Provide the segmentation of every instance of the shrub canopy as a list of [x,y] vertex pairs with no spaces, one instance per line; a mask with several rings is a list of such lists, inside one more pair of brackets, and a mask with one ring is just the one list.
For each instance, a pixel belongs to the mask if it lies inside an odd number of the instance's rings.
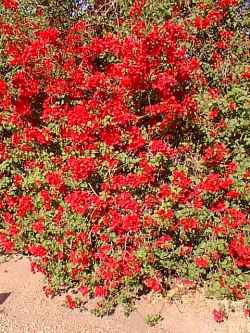
[[[243,33],[244,21],[237,10],[238,2],[234,0],[179,2],[158,2],[166,16],[150,2],[136,0],[128,10],[128,15],[101,20],[88,16],[65,27],[55,28],[40,6],[28,12],[15,0],[3,0],[0,10],[0,53],[0,247],[5,251],[29,254],[32,259],[32,270],[44,272],[48,283],[45,291],[49,296],[61,291],[69,292],[66,298],[69,307],[83,306],[88,296],[102,297],[95,312],[101,315],[110,311],[119,303],[128,304],[135,297],[150,290],[165,294],[176,278],[191,286],[207,283],[210,291],[222,297],[249,298],[250,239],[249,234],[250,126],[248,88],[249,73],[246,37]],[[81,292],[81,297],[75,296],[74,292]]]

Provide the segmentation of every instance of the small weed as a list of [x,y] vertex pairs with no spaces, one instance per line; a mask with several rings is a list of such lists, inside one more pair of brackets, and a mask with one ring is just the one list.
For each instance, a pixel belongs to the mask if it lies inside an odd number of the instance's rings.
[[148,326],[153,327],[160,323],[163,319],[162,315],[159,313],[155,314],[150,314],[145,317],[145,321]]

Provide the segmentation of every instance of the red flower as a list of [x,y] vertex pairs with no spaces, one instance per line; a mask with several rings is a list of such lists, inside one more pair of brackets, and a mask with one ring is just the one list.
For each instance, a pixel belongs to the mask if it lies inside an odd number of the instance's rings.
[[170,246],[172,241],[172,238],[168,235],[164,236],[161,236],[156,242],[156,247],[162,248],[166,248]]
[[230,6],[234,6],[238,5],[239,1],[237,0],[219,0],[218,5],[218,6],[222,8],[226,8]]
[[249,308],[245,308],[244,310],[244,314],[245,318],[250,318],[250,309]]
[[101,141],[106,143],[106,144],[110,146],[119,145],[121,142],[121,138],[120,131],[117,129],[113,129],[112,132],[109,130],[103,130],[100,136]]
[[210,208],[209,209],[214,212],[222,212],[226,209],[225,202],[223,199],[220,199],[218,200],[212,204]]
[[190,288],[195,288],[195,282],[193,280],[187,279],[183,279],[181,280],[184,286],[189,288],[192,289]]
[[159,216],[163,219],[168,220],[172,219],[174,217],[174,213],[172,209],[169,209],[165,211],[166,210],[160,209],[158,212]]
[[39,257],[45,257],[47,254],[47,250],[41,245],[31,245],[28,247],[28,251],[31,255]]
[[49,210],[51,209],[51,205],[52,199],[48,191],[46,190],[42,190],[39,194],[41,198],[43,205],[44,209],[48,211]]
[[98,297],[106,297],[108,294],[108,292],[106,288],[102,286],[96,286],[95,289],[95,296]]
[[49,298],[49,297],[53,297],[54,293],[53,289],[49,287],[45,286],[44,285],[43,290],[44,292],[46,297]]
[[137,202],[129,192],[121,192],[120,195],[119,193],[115,199],[116,205],[120,208],[125,210],[129,212],[130,211],[135,213],[139,211],[139,205]]
[[17,233],[18,235],[19,227],[15,225],[11,225],[9,228],[9,235],[12,237],[16,237]]
[[245,289],[249,292],[250,292],[250,282],[246,282],[244,286]]
[[62,179],[61,175],[59,173],[55,172],[49,172],[46,176],[46,180],[48,183],[48,184],[57,188],[62,187],[60,186],[64,185],[64,181]]
[[37,220],[39,221],[35,221],[32,225],[32,228],[34,232],[41,234],[45,231],[44,221],[42,220]]
[[184,189],[185,188],[187,188],[191,183],[191,179],[186,176],[186,175],[183,171],[175,170],[173,173],[173,183],[178,186]]
[[130,17],[136,17],[134,18],[138,17],[139,18],[141,16],[143,8],[145,4],[146,0],[135,0],[134,3],[131,8],[129,13]]
[[211,94],[211,97],[215,98],[213,99],[218,99],[219,95],[219,90],[216,88],[210,88],[208,89],[210,96]]
[[0,245],[5,252],[8,253],[12,252],[13,248],[14,250],[14,245],[12,241],[7,239],[5,234],[1,233],[0,234]]
[[237,104],[233,101],[232,101],[228,103],[228,107],[231,111],[235,111],[237,108]]
[[166,199],[164,198],[170,197],[171,193],[171,191],[168,185],[167,184],[163,184],[160,188],[159,193],[159,197],[162,199]]
[[131,232],[135,232],[139,231],[140,227],[141,224],[138,216],[136,215],[129,215],[124,217],[123,216],[122,223],[122,229],[127,232],[129,231]]
[[18,1],[16,0],[3,0],[3,6],[7,9],[13,10],[17,10],[18,6]]
[[161,285],[160,280],[156,277],[152,277],[145,279],[144,282],[147,287],[151,290],[152,290],[156,292],[160,292],[161,290]]
[[90,201],[91,197],[88,192],[76,191],[73,192],[68,194],[65,198],[65,202],[71,207],[72,211],[77,213],[79,214],[83,214],[87,211],[90,206]]
[[202,200],[201,196],[198,196],[194,198],[193,203],[194,207],[200,209],[198,208],[203,208],[204,204],[203,200]]
[[231,288],[229,288],[229,289],[232,294],[236,299],[240,300],[244,299],[245,295],[243,293],[240,289],[241,288],[233,287]]
[[2,80],[0,78],[0,96],[3,96],[7,91],[7,87],[6,83]]
[[32,212],[32,211],[34,207],[32,198],[28,196],[23,196],[19,198],[18,209],[16,215],[19,217],[23,217],[28,213]]
[[212,313],[213,315],[214,320],[219,323],[224,321],[225,317],[225,314],[223,310],[218,310],[214,309]]
[[239,192],[235,190],[232,190],[230,191],[226,194],[227,198],[234,200],[232,199],[238,199],[240,196],[241,195],[240,192]]
[[211,120],[212,119],[216,119],[219,113],[219,109],[217,108],[213,108],[210,112],[209,115]]
[[2,161],[6,159],[7,158],[6,149],[5,145],[0,143],[0,161]]
[[204,25],[203,20],[200,16],[196,16],[194,21],[194,25],[197,30],[200,30],[204,28]]
[[43,42],[48,43],[55,43],[57,39],[59,34],[57,30],[58,29],[52,28],[54,27],[50,27],[45,30],[41,31],[40,30],[37,34],[42,40]]
[[19,175],[15,175],[13,178],[13,183],[14,181],[15,186],[20,187],[21,186],[23,181],[23,177]]
[[66,303],[68,307],[68,308],[72,309],[76,308],[76,303],[72,297],[71,295],[66,295]]
[[204,160],[207,165],[211,165],[211,166],[220,164],[224,159],[227,153],[227,151],[226,146],[222,143],[217,143],[209,147],[205,150],[204,156]]
[[232,174],[237,170],[238,166],[236,162],[231,162],[227,164],[226,169],[226,170],[228,174]]
[[238,267],[250,268],[250,246],[248,246],[247,242],[243,235],[239,235],[232,240],[229,245],[229,255],[235,259]]
[[246,79],[250,79],[250,66],[245,68],[245,72],[241,73],[241,78]]
[[87,295],[89,290],[88,287],[84,286],[81,286],[79,289],[80,293],[84,296]]
[[189,232],[193,230],[196,230],[198,227],[198,222],[195,218],[189,217],[188,218],[184,218],[180,219],[180,221],[179,222],[181,226],[183,226],[185,231]]
[[195,259],[195,263],[197,267],[202,268],[207,268],[209,263],[207,259],[202,257],[198,257],[196,258]]
[[71,171],[73,179],[77,180],[85,180],[94,172],[95,168],[95,163],[96,163],[94,159],[90,157],[84,158],[80,158],[72,157],[68,159],[67,164],[69,170]]

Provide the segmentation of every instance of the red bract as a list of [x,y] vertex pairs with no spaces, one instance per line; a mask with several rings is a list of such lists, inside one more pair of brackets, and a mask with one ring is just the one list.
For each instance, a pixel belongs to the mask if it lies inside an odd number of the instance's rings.
[[5,8],[6,9],[15,10],[13,11],[17,10],[18,6],[18,1],[16,0],[3,0],[3,5]]
[[75,212],[80,214],[84,214],[90,207],[90,199],[91,197],[88,192],[84,192],[76,191],[72,193],[67,195],[65,198],[65,202],[70,206],[74,213]]
[[59,33],[57,29],[50,27],[46,29],[38,32],[37,35],[43,42],[44,43],[48,44],[49,43],[55,43],[58,37]]
[[230,6],[234,6],[238,4],[239,1],[237,0],[220,0],[218,3],[218,4],[221,8],[225,8]]
[[189,231],[196,230],[198,228],[198,224],[196,219],[194,218],[184,218],[180,220],[180,225],[183,226],[185,231]]
[[244,315],[247,319],[248,318],[250,317],[250,309],[246,308],[244,310]]
[[32,198],[28,196],[23,196],[19,198],[18,206],[17,213],[16,213],[18,217],[23,217],[28,213],[30,213],[33,209],[34,207]]
[[155,291],[156,292],[160,292],[161,290],[161,285],[160,280],[156,277],[151,277],[153,278],[148,278],[144,280],[145,285],[151,290]]
[[246,241],[243,236],[244,235],[238,235],[238,237],[237,238],[232,240],[229,245],[229,253],[235,260],[238,267],[242,267],[249,268],[250,266],[250,246],[247,245]]
[[7,239],[5,235],[6,234],[0,233],[0,244],[3,249],[6,253],[9,253],[13,251],[14,247],[14,246],[13,242]]
[[227,152],[227,151],[224,144],[215,144],[215,145],[206,149],[204,153],[204,159],[207,164],[216,165],[223,161]]
[[0,80],[0,96],[4,96],[7,91],[7,87],[6,83],[2,80]]
[[72,309],[76,308],[76,304],[75,301],[71,295],[66,295],[66,303],[68,307],[68,308],[72,310]]
[[42,190],[39,194],[40,197],[42,201],[43,207],[46,210],[50,210],[52,206],[51,205],[52,198],[51,197],[48,191],[46,190]]
[[101,286],[96,286],[95,289],[95,296],[98,297],[103,297],[107,296],[107,289]]
[[45,228],[43,220],[37,220],[39,221],[35,221],[32,225],[32,228],[34,232],[38,233],[42,233],[41,234],[45,231]]
[[199,257],[195,259],[195,263],[197,267],[202,268],[207,268],[209,263],[207,259],[205,258]]
[[220,310],[214,309],[212,313],[213,313],[213,317],[216,322],[220,323],[224,321],[225,317],[224,311],[222,310]]
[[55,172],[49,172],[46,176],[46,180],[48,183],[48,184],[57,188],[62,186],[64,183],[61,177],[61,175]]
[[142,10],[145,4],[146,0],[135,0],[133,5],[130,10],[130,13],[129,13],[131,17],[140,17],[142,13]]
[[84,296],[87,295],[89,290],[88,291],[88,287],[82,286],[79,288],[80,293]]
[[42,257],[46,256],[47,252],[45,248],[43,246],[39,245],[32,245],[28,247],[28,252],[32,255],[38,257]]
[[95,167],[95,160],[92,158],[75,158],[71,157],[67,162],[68,168],[71,172],[72,174],[72,178],[76,180],[83,180],[87,179],[90,175],[94,173]]

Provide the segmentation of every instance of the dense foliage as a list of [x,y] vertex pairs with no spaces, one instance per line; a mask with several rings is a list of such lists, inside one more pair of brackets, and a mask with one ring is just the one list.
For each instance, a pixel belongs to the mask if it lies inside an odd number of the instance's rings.
[[89,297],[101,297],[95,312],[101,315],[110,311],[118,304],[126,305],[139,295],[152,290],[166,295],[176,278],[187,286],[195,287],[205,283],[212,294],[235,299],[245,299],[249,307],[250,287],[249,275],[250,263],[249,205],[250,195],[250,124],[248,86],[250,74],[247,64],[249,54],[247,37],[244,33],[244,21],[237,10],[239,3],[235,0],[201,1],[165,2],[166,15],[143,0],[136,0],[130,8],[127,17],[111,18],[108,24],[96,24],[88,17],[60,30],[50,26],[47,18],[40,6],[26,14],[16,0],[3,0],[0,9],[0,226],[0,247],[5,251],[29,254],[32,260],[32,270],[43,272],[47,279],[46,295],[67,292],[66,300],[69,307],[83,306]]

